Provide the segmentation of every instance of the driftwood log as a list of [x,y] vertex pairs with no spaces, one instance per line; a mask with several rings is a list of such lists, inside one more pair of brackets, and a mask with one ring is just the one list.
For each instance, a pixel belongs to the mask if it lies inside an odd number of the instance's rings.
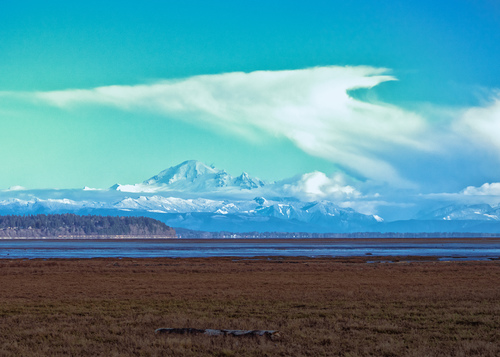
[[211,336],[232,336],[236,337],[247,336],[245,337],[253,336],[257,336],[266,337],[272,340],[276,340],[281,338],[280,332],[276,330],[240,330],[218,329],[206,329],[184,328],[159,328],[155,330],[155,334],[201,334]]

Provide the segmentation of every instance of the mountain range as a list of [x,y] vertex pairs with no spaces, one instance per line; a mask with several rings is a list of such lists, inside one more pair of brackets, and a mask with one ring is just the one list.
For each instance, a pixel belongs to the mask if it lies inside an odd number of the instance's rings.
[[[226,172],[194,160],[190,160],[169,168],[137,184],[116,184],[107,189],[95,189],[89,188],[69,190],[29,190],[17,188],[0,192],[0,215],[17,214],[66,213],[135,216],[146,216],[158,219],[170,226],[196,230],[244,232],[255,231],[300,232],[336,232],[340,233],[361,232],[478,232],[493,233],[500,232],[500,207],[486,204],[476,205],[447,205],[420,212],[411,219],[388,221],[376,214],[361,213],[348,205],[359,197],[359,193],[353,186],[332,184],[322,173],[312,173],[277,182],[267,182],[251,176],[245,172],[238,176],[233,176]],[[329,196],[318,194],[320,189],[328,192]],[[312,192],[317,195],[310,201]]]

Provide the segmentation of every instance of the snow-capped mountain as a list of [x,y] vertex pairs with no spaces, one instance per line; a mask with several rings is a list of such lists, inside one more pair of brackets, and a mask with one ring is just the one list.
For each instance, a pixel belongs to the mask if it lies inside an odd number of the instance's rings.
[[193,229],[202,229],[244,231],[266,230],[279,231],[304,231],[317,232],[336,231],[345,232],[368,225],[377,224],[377,217],[364,215],[348,208],[341,208],[331,202],[324,201],[316,202],[284,201],[268,200],[262,197],[258,197],[252,200],[217,200],[201,198],[195,199],[186,199],[174,197],[166,197],[158,195],[148,196],[142,195],[138,197],[125,197],[118,201],[108,203],[104,202],[78,201],[66,199],[44,199],[33,198],[28,200],[14,199],[0,201],[0,213],[13,212],[24,214],[43,213],[60,213],[71,212],[91,214],[95,214],[115,212],[117,214],[150,216],[161,220],[170,225]]
[[244,172],[239,176],[233,177],[224,170],[220,170],[195,160],[188,160],[176,166],[171,167],[148,179],[141,183],[132,185],[115,185],[111,188],[117,190],[124,192],[148,192],[171,191],[208,192],[233,189],[239,189],[250,190],[266,186],[266,183],[259,179],[250,176]]
[[161,220],[170,226],[198,230],[243,232],[248,231],[322,232],[500,232],[500,207],[486,204],[476,205],[450,205],[422,213],[412,220],[386,221],[377,215],[365,214],[348,207],[363,207],[363,205],[353,206],[352,202],[371,204],[371,200],[380,198],[376,195],[363,197],[360,191],[339,176],[329,177],[318,171],[277,182],[267,183],[245,173],[235,177],[225,171],[191,160],[169,168],[140,183],[125,185],[118,184],[108,189],[89,188],[69,190],[28,190],[23,188],[0,191],[0,215],[13,214],[66,213],[147,216]]
[[459,220],[486,221],[500,221],[500,207],[493,207],[487,204],[477,204],[473,205],[451,205],[426,213],[419,214],[420,219],[455,221]]

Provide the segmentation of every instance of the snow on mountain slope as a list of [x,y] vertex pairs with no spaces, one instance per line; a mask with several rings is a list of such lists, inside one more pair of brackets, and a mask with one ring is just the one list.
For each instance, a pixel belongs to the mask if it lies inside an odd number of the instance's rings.
[[250,176],[245,172],[244,172],[239,176],[237,177],[232,180],[232,186],[239,187],[243,189],[253,189],[265,186],[266,185],[263,181],[256,178],[254,178]]
[[124,210],[133,210],[152,211],[166,213],[206,212],[212,212],[224,207],[224,202],[200,198],[201,199],[184,199],[172,197],[154,196],[141,196],[137,198],[126,198],[114,204],[113,208]]
[[208,177],[212,178],[221,171],[194,160],[188,160],[176,166],[171,167],[163,171],[147,180],[143,183],[148,185],[159,184],[165,184],[170,185],[180,181],[194,182],[201,177]]
[[170,191],[193,192],[211,192],[231,189],[250,190],[265,186],[263,181],[252,177],[244,173],[237,177],[233,177],[224,170],[220,170],[195,160],[188,160],[176,166],[171,167],[148,179],[141,183],[130,185],[115,185],[111,188],[123,192],[153,192]]

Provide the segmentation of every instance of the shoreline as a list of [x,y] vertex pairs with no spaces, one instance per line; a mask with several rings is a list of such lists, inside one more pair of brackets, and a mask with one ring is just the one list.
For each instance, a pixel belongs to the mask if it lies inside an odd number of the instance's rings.
[[487,243],[491,244],[496,243],[500,244],[500,237],[468,237],[446,238],[433,237],[411,238],[350,238],[172,238],[160,237],[156,238],[152,237],[101,237],[103,238],[93,236],[85,238],[75,236],[75,238],[61,237],[0,237],[0,241],[13,241],[17,240],[24,241],[106,241],[114,242],[119,241],[132,241],[143,242],[152,241],[156,242],[161,241],[165,241],[171,243],[185,243],[208,242],[255,243],[288,243],[295,242],[300,243],[311,242],[316,243],[341,242],[400,243]]

